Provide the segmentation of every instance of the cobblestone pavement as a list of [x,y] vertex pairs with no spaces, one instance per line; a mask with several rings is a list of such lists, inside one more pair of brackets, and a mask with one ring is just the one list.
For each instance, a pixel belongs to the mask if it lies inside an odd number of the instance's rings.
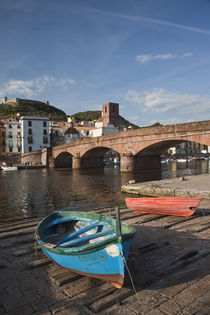
[[[34,229],[40,219],[34,218],[16,219],[12,222],[8,221],[0,224],[0,314],[45,314],[73,315],[86,314],[145,314],[149,315],[164,314],[209,314],[210,306],[210,241],[209,219],[210,215],[210,200],[204,200],[192,217],[181,217],[146,214],[139,215],[126,208],[121,208],[121,219],[128,224],[135,225],[137,232],[132,243],[127,266],[130,273],[126,272],[124,288],[118,290],[103,281],[81,276],[70,272],[54,264],[35,246]],[[110,216],[110,209],[98,209],[97,211]]]

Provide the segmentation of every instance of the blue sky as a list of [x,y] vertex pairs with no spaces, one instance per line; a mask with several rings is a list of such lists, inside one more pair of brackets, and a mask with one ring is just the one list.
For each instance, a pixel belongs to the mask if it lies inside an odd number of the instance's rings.
[[104,103],[109,102],[119,102],[120,115],[139,126],[144,126],[159,122],[163,124],[169,124],[210,119],[210,0],[204,0],[52,0],[0,0],[0,96],[16,97],[39,100],[47,100],[53,105],[63,110],[70,115],[80,111],[93,110],[101,110]]

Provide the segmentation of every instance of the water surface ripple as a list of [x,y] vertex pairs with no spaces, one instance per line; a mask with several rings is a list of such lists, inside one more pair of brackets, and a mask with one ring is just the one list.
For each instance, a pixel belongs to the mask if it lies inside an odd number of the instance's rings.
[[210,161],[196,161],[189,163],[176,163],[162,164],[162,171],[127,173],[120,173],[119,167],[106,167],[103,169],[75,170],[67,169],[61,169],[57,170],[53,169],[25,170],[6,172],[0,171],[0,221],[17,217],[37,216],[42,217],[55,210],[64,208],[82,210],[89,210],[98,207],[102,207],[116,204],[124,200],[126,194],[120,193],[121,185],[127,183],[129,179],[134,179],[138,182],[163,179],[196,174],[210,173]]

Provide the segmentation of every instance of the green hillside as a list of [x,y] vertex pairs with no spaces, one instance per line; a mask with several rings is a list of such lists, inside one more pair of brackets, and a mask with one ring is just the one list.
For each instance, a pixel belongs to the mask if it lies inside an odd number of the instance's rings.
[[[102,115],[102,111],[87,111],[85,112],[79,112],[75,114],[70,116],[71,117],[73,117],[79,121],[89,121],[98,120]],[[119,116],[119,123],[121,127],[127,127],[131,126],[135,129],[139,128],[140,127],[131,123],[127,120],[125,119],[121,116]]]
[[57,119],[66,119],[66,115],[65,112],[51,105],[42,102],[30,100],[21,100],[19,105],[13,104],[15,103],[7,104],[0,104],[0,116],[14,116],[18,114],[19,112],[20,116],[27,115],[49,116],[54,118]]

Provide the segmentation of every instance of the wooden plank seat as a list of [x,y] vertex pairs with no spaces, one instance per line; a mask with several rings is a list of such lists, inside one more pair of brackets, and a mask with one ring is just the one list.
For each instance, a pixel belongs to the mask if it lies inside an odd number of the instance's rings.
[[97,227],[100,228],[98,227],[103,227],[104,225],[104,223],[102,222],[96,222],[94,223],[89,225],[79,230],[72,233],[71,233],[63,238],[57,242],[57,245],[61,245],[59,244],[64,243],[71,240],[88,231],[92,229]]
[[100,237],[105,237],[105,236],[113,234],[116,235],[116,231],[112,230],[107,230],[107,231],[96,233],[89,235],[84,236],[76,239],[72,239],[72,240],[61,243],[59,241],[59,246],[57,243],[57,246],[64,247],[69,247],[81,245],[81,244]]

